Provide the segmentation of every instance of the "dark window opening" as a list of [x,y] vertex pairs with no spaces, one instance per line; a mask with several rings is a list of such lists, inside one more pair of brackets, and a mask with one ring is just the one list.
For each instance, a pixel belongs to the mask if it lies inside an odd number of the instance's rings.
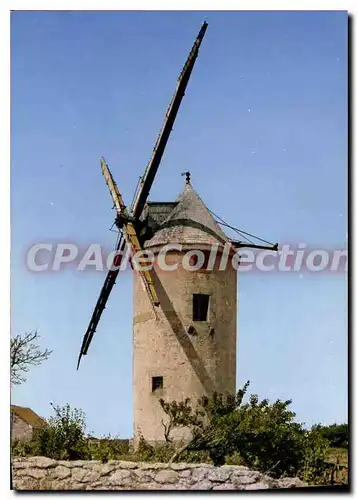
[[194,294],[193,297],[193,321],[207,321],[208,310],[209,302],[209,298],[210,296],[206,294]]
[[155,376],[157,377],[152,377],[152,392],[163,388],[163,377],[161,376]]

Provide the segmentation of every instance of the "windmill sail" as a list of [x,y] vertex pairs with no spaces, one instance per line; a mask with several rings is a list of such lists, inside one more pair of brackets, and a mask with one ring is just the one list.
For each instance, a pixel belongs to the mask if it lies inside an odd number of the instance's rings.
[[87,354],[88,349],[98,325],[102,314],[106,306],[109,296],[116,281],[119,272],[120,256],[123,254],[126,244],[122,234],[115,249],[118,254],[114,259],[113,264],[117,269],[110,270],[107,275],[98,299],[87,330],[84,336],[78,360],[77,370],[79,367],[82,356]]
[[[123,234],[128,245],[132,252],[132,256],[134,257],[136,253],[142,251],[142,250],[133,220],[128,214],[124,202],[108,166],[102,157],[101,162],[102,172],[104,176],[117,211],[117,216],[116,223],[121,225],[119,226],[123,228]],[[151,301],[154,306],[159,306],[159,301],[150,272],[147,270],[142,270],[139,268],[138,270],[140,274]]]
[[174,123],[189,80],[199,51],[200,46],[208,25],[204,22],[195,41],[187,60],[179,77],[177,87],[166,114],[164,123],[158,137],[150,160],[141,181],[136,198],[132,206],[132,215],[137,218],[141,215],[142,211],[147,199],[160,163]]
[[[102,170],[117,210],[117,215],[122,215],[123,230],[125,237],[120,240],[116,249],[123,251],[127,242],[135,251],[139,251],[140,247],[134,223],[138,220],[142,212],[152,186],[182,100],[196,60],[201,43],[207,28],[208,23],[204,22],[201,28],[186,62],[179,76],[176,90],[168,108],[162,128],[158,137],[150,160],[142,178],[133,202],[131,213],[129,217],[120,194],[107,166],[105,161],[101,158]],[[82,355],[86,355],[111,291],[118,275],[118,269],[109,271],[97,302],[88,328],[84,337],[78,361],[77,369],[78,369]],[[154,284],[148,271],[142,271],[141,276],[153,305],[158,305],[159,303]]]

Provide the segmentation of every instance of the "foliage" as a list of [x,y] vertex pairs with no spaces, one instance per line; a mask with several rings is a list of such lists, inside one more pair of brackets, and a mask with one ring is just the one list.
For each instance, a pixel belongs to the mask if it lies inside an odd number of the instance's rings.
[[[16,441],[12,446],[12,453],[18,456],[41,455],[56,459],[74,460],[79,459],[95,459],[104,462],[111,460],[123,460],[157,462],[183,461],[187,462],[240,465],[244,465],[275,477],[296,476],[311,484],[331,484],[338,481],[347,482],[347,451],[341,448],[329,448],[325,429],[320,425],[313,426],[311,430],[305,429],[302,424],[295,422],[295,413],[290,409],[291,401],[276,400],[273,404],[266,399],[259,401],[258,395],[252,395],[244,402],[249,382],[234,396],[214,393],[211,397],[203,397],[193,406],[188,398],[180,403],[159,401],[167,417],[162,421],[166,442],[149,444],[141,435],[137,452],[129,452],[129,440],[123,440],[109,436],[96,440],[86,435],[85,414],[79,409],[72,410],[68,404],[63,407],[53,406],[56,415],[49,419],[47,426],[39,429],[32,442],[21,443]],[[173,437],[177,428],[187,427],[191,438],[185,442],[177,442]],[[337,426],[327,426],[335,431]]]
[[316,426],[320,431],[323,437],[329,441],[331,447],[344,448],[348,448],[349,437],[348,424],[335,424],[337,423],[327,426]]
[[348,466],[348,450],[345,448],[330,447],[327,458],[327,462],[335,464],[338,462],[344,466]]
[[12,455],[18,457],[36,456],[38,454],[37,451],[37,445],[36,441],[25,441],[15,440],[12,444],[11,449]]
[[105,463],[109,460],[117,460],[122,459],[129,454],[129,440],[122,440],[109,435],[105,437],[98,440],[89,440],[89,448],[92,461],[93,460],[100,460]]
[[12,338],[10,344],[10,363],[11,385],[18,385],[26,381],[24,374],[29,371],[30,366],[35,366],[41,364],[43,361],[48,359],[52,352],[49,349],[41,350],[37,342],[41,338],[37,330],[30,332],[22,336],[19,334]]
[[66,404],[64,407],[55,406],[51,404],[55,412],[55,416],[50,418],[47,425],[40,429],[35,438],[38,454],[44,456],[55,459],[69,460],[88,459],[90,456],[87,437],[85,431],[85,416],[82,410],[76,409],[71,410],[70,405]]
[[190,403],[190,399],[186,398],[183,402],[178,402],[174,401],[169,403],[164,401],[162,398],[159,402],[168,418],[166,423],[162,418],[161,422],[164,428],[164,435],[166,442],[172,442],[173,440],[171,434],[174,429],[180,427],[186,427],[190,426],[191,428],[196,427],[201,424],[202,413],[193,410]]
[[177,460],[186,451],[207,452],[214,465],[221,465],[227,462],[239,463],[270,474],[275,477],[299,475],[308,479],[321,474],[328,443],[317,430],[306,431],[301,424],[294,422],[295,414],[289,408],[291,401],[278,400],[271,405],[267,399],[260,401],[257,395],[251,395],[247,403],[242,403],[249,385],[248,381],[235,396],[214,393],[210,398],[206,397],[199,399],[194,408],[187,399],[179,412],[178,403],[160,402],[168,417],[168,426],[171,422],[171,431],[175,428],[175,424],[188,427],[191,432],[191,439],[184,448],[180,448],[171,459]]
[[326,475],[327,467],[327,459],[329,448],[329,443],[320,432],[318,428],[315,426],[309,431],[305,431],[302,447],[303,451],[303,460],[298,471],[299,476],[308,483],[313,483],[317,484],[324,483],[324,479]]

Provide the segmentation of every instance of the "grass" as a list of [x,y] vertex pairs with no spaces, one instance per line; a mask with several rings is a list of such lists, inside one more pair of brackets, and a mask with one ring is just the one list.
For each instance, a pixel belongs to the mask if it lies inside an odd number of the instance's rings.
[[339,460],[339,464],[343,466],[348,467],[348,449],[344,448],[332,448],[334,447],[330,448],[329,453],[327,457],[327,461],[330,463],[336,464],[337,463],[337,459]]

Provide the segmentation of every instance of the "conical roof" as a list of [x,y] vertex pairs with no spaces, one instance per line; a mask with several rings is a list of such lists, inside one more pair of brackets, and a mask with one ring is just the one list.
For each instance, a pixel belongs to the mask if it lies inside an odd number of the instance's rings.
[[161,223],[160,227],[151,239],[146,241],[145,248],[150,248],[175,243],[177,244],[200,247],[215,244],[225,244],[229,239],[218,225],[209,211],[190,183],[188,181],[183,192],[176,201],[175,206],[166,219]]

